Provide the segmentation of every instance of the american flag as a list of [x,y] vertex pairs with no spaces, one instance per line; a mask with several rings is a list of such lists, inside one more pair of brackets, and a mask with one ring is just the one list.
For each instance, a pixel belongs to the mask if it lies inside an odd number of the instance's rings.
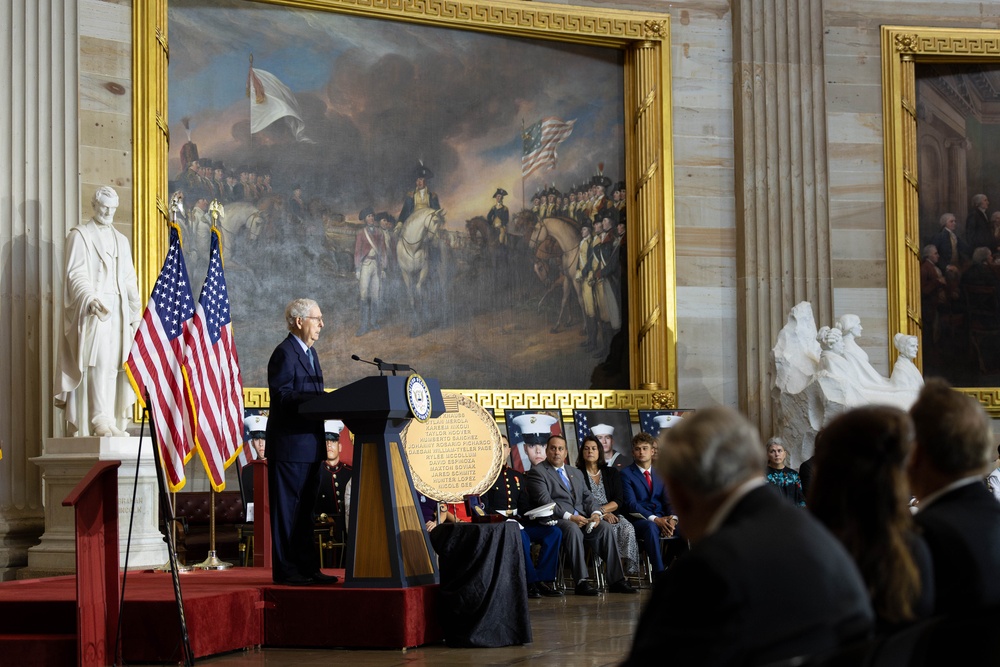
[[213,226],[208,270],[195,311],[189,337],[192,397],[196,412],[196,438],[199,452],[213,487],[217,492],[225,489],[225,469],[237,459],[243,442],[243,422],[244,416],[242,383],[237,354],[232,334],[230,307],[221,254],[219,232]]
[[170,224],[168,252],[134,339],[126,364],[126,371],[141,404],[146,405],[147,394],[168,486],[172,492],[182,488],[185,482],[184,466],[193,453],[192,438],[193,407],[188,398],[185,362],[186,356],[185,336],[194,315],[194,302],[176,224]]
[[522,178],[526,178],[537,170],[544,166],[550,169],[555,167],[557,159],[556,149],[559,144],[569,137],[572,132],[576,120],[564,121],[554,117],[549,117],[538,122],[523,131]]
[[669,417],[667,423],[672,425],[677,423],[676,420],[689,413],[693,413],[693,410],[674,410],[639,410],[640,426],[641,431],[657,436],[661,428],[659,422],[665,421],[657,417]]

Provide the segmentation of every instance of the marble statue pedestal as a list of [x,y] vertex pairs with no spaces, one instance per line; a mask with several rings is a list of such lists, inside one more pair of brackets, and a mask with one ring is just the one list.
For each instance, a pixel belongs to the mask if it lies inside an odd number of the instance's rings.
[[[118,460],[122,462],[118,472],[118,495],[120,550],[120,564],[124,567],[136,472],[139,437],[77,437],[72,438],[52,438],[45,440],[44,455],[30,459],[42,469],[44,488],[44,512],[45,530],[39,544],[28,549],[28,567],[32,576],[73,573],[75,569],[75,508],[62,506],[62,502],[98,460]],[[142,457],[138,464],[139,470],[128,564],[128,569],[145,569],[160,566],[168,560],[167,546],[159,529],[158,487],[151,442],[148,438],[143,440]]]

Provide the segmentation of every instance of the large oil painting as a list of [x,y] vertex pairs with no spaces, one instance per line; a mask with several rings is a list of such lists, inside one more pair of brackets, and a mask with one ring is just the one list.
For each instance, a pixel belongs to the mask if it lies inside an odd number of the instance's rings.
[[941,376],[980,401],[995,416],[1000,415],[1000,195],[995,176],[1000,165],[996,148],[1000,143],[1000,31],[923,27],[882,27],[884,132],[886,139],[886,200],[890,331],[900,331],[921,337],[922,370],[925,376]]
[[611,48],[477,32],[239,0],[169,0],[169,190],[183,193],[184,249],[196,294],[205,273],[209,203],[217,199],[224,207],[222,234],[236,339],[246,387],[265,387],[267,355],[285,335],[284,304],[296,297],[316,298],[326,319],[318,348],[328,388],[341,386],[370,373],[371,367],[351,361],[351,355],[403,363],[449,387],[629,389],[626,172],[623,51]]

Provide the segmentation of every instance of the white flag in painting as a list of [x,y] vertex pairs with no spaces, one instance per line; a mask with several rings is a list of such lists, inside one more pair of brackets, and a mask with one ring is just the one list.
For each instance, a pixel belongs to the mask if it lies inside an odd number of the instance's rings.
[[251,133],[258,133],[279,119],[284,119],[291,129],[297,141],[315,143],[304,135],[304,125],[298,103],[292,91],[275,76],[269,72],[251,67],[248,84],[248,92],[251,102]]

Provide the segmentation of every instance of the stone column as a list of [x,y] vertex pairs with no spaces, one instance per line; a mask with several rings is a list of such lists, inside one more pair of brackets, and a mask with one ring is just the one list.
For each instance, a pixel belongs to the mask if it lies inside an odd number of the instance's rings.
[[52,405],[54,368],[59,330],[63,268],[63,243],[67,230],[81,219],[78,156],[78,55],[77,40],[78,0],[6,0],[0,4],[0,70],[5,92],[0,107],[0,126],[8,129],[0,134],[0,239],[0,378],[0,446],[4,452],[0,470],[0,579],[11,579],[27,562],[27,549],[36,542],[43,528],[40,470],[29,460],[41,453],[43,437],[52,432],[57,419]]
[[766,435],[772,432],[774,419],[770,393],[772,377],[770,350],[792,307],[803,300],[811,302],[818,323],[833,321],[824,84],[822,0],[733,0],[734,131],[736,172],[739,406]]

